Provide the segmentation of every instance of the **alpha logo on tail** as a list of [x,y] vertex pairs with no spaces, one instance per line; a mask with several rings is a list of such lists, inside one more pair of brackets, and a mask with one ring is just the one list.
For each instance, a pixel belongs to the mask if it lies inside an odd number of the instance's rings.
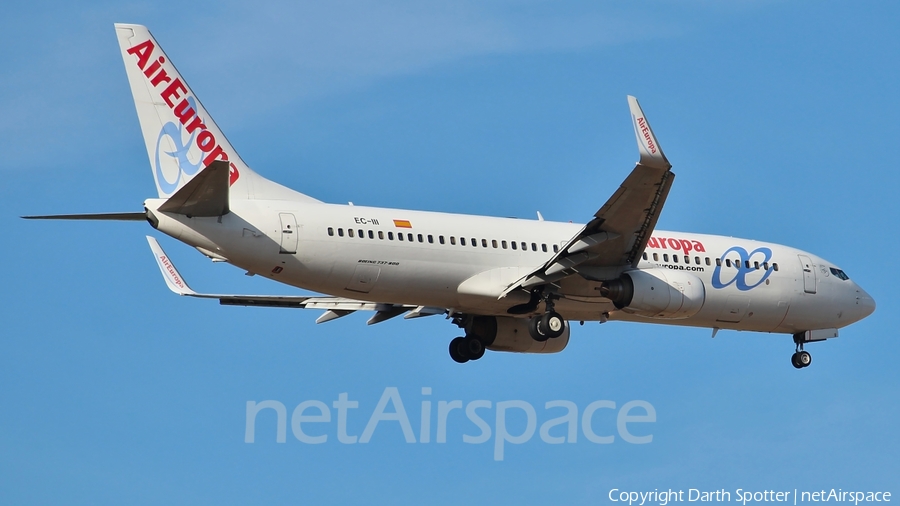
[[[187,87],[177,75],[173,78],[165,69],[166,58],[160,50],[158,56],[154,54],[157,48],[151,38],[125,49],[127,53],[136,57],[135,64],[149,81],[151,88],[172,112],[177,120],[165,122],[159,132],[156,145],[154,168],[159,189],[168,196],[174,193],[182,183],[182,176],[192,177],[202,168],[218,159],[229,160],[228,154],[199,114],[200,108]],[[178,172],[174,174],[165,174],[161,156],[172,157]],[[229,181],[232,185],[240,178],[240,172],[234,163],[230,163]],[[152,98],[157,102],[157,97]],[[167,149],[167,143],[171,148]]]

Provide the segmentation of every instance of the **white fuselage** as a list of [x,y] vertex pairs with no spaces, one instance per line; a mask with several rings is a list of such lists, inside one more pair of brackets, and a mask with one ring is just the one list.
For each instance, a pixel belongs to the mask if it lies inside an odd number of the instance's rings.
[[[296,287],[351,299],[442,308],[469,314],[507,316],[509,307],[522,302],[522,293],[501,297],[504,289],[544,263],[583,227],[579,224],[278,200],[234,200],[230,212],[220,218],[194,218],[155,211],[164,200],[152,198],[144,204],[159,219],[158,230],[245,270]],[[729,329],[786,333],[843,327],[863,318],[874,310],[874,300],[854,282],[835,273],[836,266],[815,255],[782,245],[728,237],[656,230],[637,268],[689,272],[703,282],[705,297],[701,310],[685,318],[648,318],[621,311],[597,292],[598,282],[562,283],[556,309],[568,320],[595,320],[614,319]]]

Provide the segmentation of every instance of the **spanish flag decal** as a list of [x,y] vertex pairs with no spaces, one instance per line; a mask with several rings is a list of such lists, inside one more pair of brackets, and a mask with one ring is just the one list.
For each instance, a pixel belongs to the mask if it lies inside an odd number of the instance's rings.
[[394,219],[393,222],[396,228],[412,228],[411,222],[407,220],[398,220]]

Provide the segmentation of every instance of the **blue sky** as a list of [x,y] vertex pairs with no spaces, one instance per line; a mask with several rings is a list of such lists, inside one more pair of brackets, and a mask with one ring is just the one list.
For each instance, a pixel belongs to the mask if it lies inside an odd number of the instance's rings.
[[[461,503],[607,504],[609,489],[886,490],[898,493],[898,298],[891,266],[896,251],[898,110],[899,7],[891,2],[708,1],[532,2],[360,2],[304,3],[164,2],[22,3],[5,7],[0,23],[0,219],[5,237],[0,259],[7,271],[0,293],[0,502],[11,504]],[[796,372],[788,361],[794,346],[787,336],[686,329],[620,323],[576,325],[568,350],[550,357],[494,353],[463,367],[447,358],[447,343],[458,331],[439,317],[366,326],[363,314],[316,326],[317,312],[230,307],[173,296],[164,286],[143,237],[158,234],[145,224],[25,222],[22,214],[135,211],[155,190],[112,26],[114,21],[147,24],[242,156],[257,172],[324,201],[453,212],[580,221],[588,219],[630,171],[637,157],[625,96],[637,95],[678,175],[658,227],[773,241],[813,252],[839,265],[877,300],[877,312],[829,342],[810,345],[813,367]],[[524,400],[536,408],[539,424],[560,413],[543,409],[547,401],[570,400],[582,410],[595,400],[648,401],[658,420],[634,430],[654,437],[650,444],[612,443],[545,444],[537,434],[523,445],[506,444],[504,460],[494,461],[494,443],[464,444],[461,435],[479,432],[464,416],[451,416],[447,443],[406,443],[398,423],[382,421],[368,444],[340,444],[334,423],[310,427],[329,439],[321,445],[275,441],[275,416],[259,415],[255,444],[244,443],[246,401],[278,400],[290,410],[307,399],[332,404],[344,391],[360,404],[348,421],[348,431],[359,436],[387,387],[396,387],[418,435],[420,401]],[[207,259],[175,240],[159,238],[195,290],[243,293],[296,293]],[[596,433],[616,434],[615,414],[601,410],[593,421]],[[523,431],[525,416],[511,410],[510,433]]]

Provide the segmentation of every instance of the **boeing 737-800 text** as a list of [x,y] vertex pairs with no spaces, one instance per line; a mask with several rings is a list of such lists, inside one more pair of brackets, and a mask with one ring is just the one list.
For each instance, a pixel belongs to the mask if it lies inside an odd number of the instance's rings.
[[289,285],[325,294],[321,296],[253,296],[202,294],[192,290],[153,237],[147,240],[169,288],[180,295],[217,299],[224,305],[267,306],[323,309],[318,324],[361,310],[375,311],[369,325],[404,314],[406,318],[443,314],[466,333],[450,341],[450,355],[457,363],[480,359],[487,350],[536,353],[559,352],[566,347],[571,332],[567,321],[619,320],[712,328],[790,334],[796,346],[791,363],[800,369],[812,361],[803,344],[838,336],[838,329],[868,316],[876,306],[871,297],[835,265],[815,255],[786,246],[736,238],[657,230],[656,225],[675,176],[635,97],[627,97],[640,156],[636,166],[586,225],[502,218],[327,204],[261,177],[243,162],[145,26],[116,24],[116,31],[159,196],[144,201],[144,212],[30,217],[39,218],[149,221],[152,227],[193,247],[210,258]]

